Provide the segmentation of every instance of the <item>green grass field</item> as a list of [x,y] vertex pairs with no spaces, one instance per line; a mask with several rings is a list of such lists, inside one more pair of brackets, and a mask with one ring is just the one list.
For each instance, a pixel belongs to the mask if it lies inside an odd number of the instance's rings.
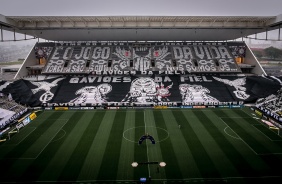
[[[29,182],[48,183],[52,182],[89,183],[138,183],[141,177],[151,177],[151,183],[230,183],[253,183],[259,181],[263,183],[282,182],[281,166],[282,162],[282,138],[274,131],[262,124],[257,120],[248,108],[242,109],[174,109],[160,110],[144,109],[116,110],[44,111],[31,123],[12,136],[11,140],[0,144],[0,182]],[[152,144],[148,139],[140,145],[138,145],[139,138],[147,133],[154,137],[156,144]],[[140,164],[135,168],[131,167],[132,162],[142,163],[147,162],[165,162],[167,166],[161,167],[157,164]]]

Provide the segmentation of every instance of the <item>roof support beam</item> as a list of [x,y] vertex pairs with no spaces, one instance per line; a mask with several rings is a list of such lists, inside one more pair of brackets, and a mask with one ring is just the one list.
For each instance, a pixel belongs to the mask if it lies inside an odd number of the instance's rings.
[[186,27],[188,27],[188,25],[191,19],[189,18],[186,22]]
[[161,20],[161,27],[163,27],[163,17]]
[[110,27],[114,26],[113,25],[111,18],[109,16],[110,25],[111,23]]
[[227,19],[227,20],[223,22],[223,27],[225,27],[228,22],[229,22],[230,18]]
[[16,34],[15,29],[13,29],[14,33],[14,41],[16,41]]
[[98,27],[100,27],[100,23],[96,17],[95,19],[98,25]]
[[75,26],[75,22],[69,18],[68,17],[69,22],[73,25],[74,28]]
[[213,25],[216,21],[218,19],[213,19],[215,20],[211,22],[210,25],[210,26],[214,26]]
[[62,21],[61,21],[56,18],[55,17],[55,21],[60,25],[61,28],[62,26]]
[[42,18],[44,23],[46,23],[47,26],[50,27],[50,22],[49,24],[45,18]]
[[3,42],[3,33],[2,24],[1,27],[1,42]]
[[281,39],[280,37],[281,29],[281,25],[279,25],[278,34],[278,41],[282,40]]
[[200,19],[202,20],[198,23],[198,27],[200,27],[200,26],[203,21],[203,19]]
[[123,25],[124,28],[125,26],[125,24],[124,17],[122,17]]
[[82,20],[86,28],[87,26],[88,28],[88,24],[86,20],[82,17]]

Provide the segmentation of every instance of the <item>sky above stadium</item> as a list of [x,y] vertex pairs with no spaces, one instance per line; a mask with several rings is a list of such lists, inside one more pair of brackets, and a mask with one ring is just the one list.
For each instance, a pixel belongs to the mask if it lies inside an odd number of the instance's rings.
[[0,0],[0,14],[7,16],[274,16],[282,14],[282,0]]

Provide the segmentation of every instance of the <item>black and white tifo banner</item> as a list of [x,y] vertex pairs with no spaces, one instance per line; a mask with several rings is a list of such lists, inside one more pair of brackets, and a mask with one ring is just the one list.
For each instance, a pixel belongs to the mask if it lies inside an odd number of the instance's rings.
[[219,105],[225,103],[232,103],[232,105],[239,105],[243,103],[253,103],[259,98],[264,98],[271,94],[275,94],[281,87],[281,82],[279,78],[255,76],[244,77],[228,76],[207,76],[187,75],[145,76],[147,77],[127,76],[96,76],[74,77],[59,77],[51,79],[35,81],[23,80],[16,81],[3,88],[2,92],[6,94],[11,93],[14,100],[22,104],[26,104],[30,106],[37,106],[41,105],[48,106],[89,105],[89,106],[112,105],[126,106],[131,105],[143,105],[147,104],[156,105]]

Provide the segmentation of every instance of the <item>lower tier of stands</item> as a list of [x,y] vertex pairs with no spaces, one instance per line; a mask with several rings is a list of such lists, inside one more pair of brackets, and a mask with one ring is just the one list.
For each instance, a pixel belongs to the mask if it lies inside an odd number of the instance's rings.
[[26,107],[21,105],[17,103],[13,100],[7,97],[3,96],[1,97],[0,98],[0,129],[4,128],[4,127],[9,125],[14,120],[21,116],[21,115],[27,111],[27,109]]
[[238,105],[246,103],[253,103],[259,98],[263,98],[278,91],[281,87],[279,78],[275,78],[259,76],[240,76],[188,75],[132,75],[131,74],[118,76],[114,75],[102,76],[95,75],[73,76],[55,76],[47,78],[42,77],[28,78],[15,81],[2,90],[4,94],[12,94],[13,99],[18,102],[32,107],[41,106],[65,106],[69,105],[76,106],[142,106],[146,105],[155,106],[161,105],[176,106],[205,105],[224,105],[231,104]]

